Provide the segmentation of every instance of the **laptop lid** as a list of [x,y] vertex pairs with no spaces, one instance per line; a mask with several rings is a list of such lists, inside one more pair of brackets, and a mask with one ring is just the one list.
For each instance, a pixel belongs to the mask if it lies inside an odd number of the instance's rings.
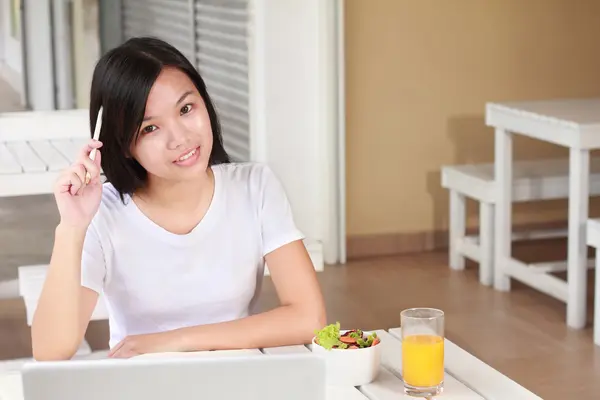
[[311,353],[303,354],[240,356],[221,358],[200,357],[178,358],[146,358],[123,360],[112,359],[98,360],[78,360],[55,362],[36,362],[25,365],[23,369],[23,384],[24,400],[130,400],[134,399],[147,400],[235,399],[256,400],[325,400],[325,366],[323,358]]

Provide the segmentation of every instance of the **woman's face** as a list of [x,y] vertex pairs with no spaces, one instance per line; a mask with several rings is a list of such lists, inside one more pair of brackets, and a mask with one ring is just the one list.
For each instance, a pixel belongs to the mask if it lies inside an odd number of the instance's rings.
[[150,179],[157,178],[173,181],[178,181],[196,178],[207,169],[213,142],[210,119],[203,100],[195,86],[186,74],[175,68],[164,68],[155,82],[150,92],[147,102],[144,117],[137,140],[131,144],[131,154],[147,171]]

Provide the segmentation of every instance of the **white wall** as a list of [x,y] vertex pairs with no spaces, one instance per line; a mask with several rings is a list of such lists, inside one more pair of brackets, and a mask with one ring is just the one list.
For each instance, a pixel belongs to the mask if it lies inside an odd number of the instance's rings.
[[326,263],[334,263],[339,261],[339,237],[337,211],[337,153],[336,138],[337,94],[335,35],[336,24],[334,2],[319,0],[253,0],[252,4],[252,17],[250,35],[251,146],[253,159],[267,162],[281,179],[290,199],[297,223],[308,239],[322,243]]
[[50,2],[35,0],[23,0],[26,8],[24,23],[25,39],[27,54],[25,69],[28,82],[27,88],[28,94],[28,100],[32,110],[36,111],[51,110],[55,109],[54,76],[54,71],[52,49],[51,9]]
[[0,38],[3,57],[0,63],[0,77],[12,86],[14,90],[21,95],[23,104],[24,104],[23,66],[22,61],[22,54],[21,41],[11,36],[11,0],[0,0]]

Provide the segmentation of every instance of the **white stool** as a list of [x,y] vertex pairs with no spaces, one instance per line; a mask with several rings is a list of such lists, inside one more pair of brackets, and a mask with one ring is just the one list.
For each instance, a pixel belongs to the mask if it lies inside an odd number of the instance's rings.
[[[493,283],[494,273],[493,261],[494,257],[494,220],[495,198],[494,163],[451,166],[443,166],[441,176],[441,186],[450,190],[449,231],[449,267],[456,270],[464,269],[466,258],[479,262],[479,276],[481,284],[489,286]],[[569,198],[569,160],[566,158],[525,161],[516,162],[513,167],[514,178],[513,183],[513,202],[524,202]],[[466,198],[471,198],[479,203],[479,236],[466,236]],[[545,231],[513,233],[512,240],[527,240],[558,237],[566,237],[567,228]],[[591,162],[590,195],[600,195],[600,158],[593,158]],[[566,262],[546,263],[541,268],[559,271],[566,269]]]

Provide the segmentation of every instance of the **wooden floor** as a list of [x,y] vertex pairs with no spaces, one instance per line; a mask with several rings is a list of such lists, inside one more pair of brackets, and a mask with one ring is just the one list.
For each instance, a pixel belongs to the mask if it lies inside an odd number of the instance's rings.
[[[325,294],[330,322],[340,321],[343,327],[369,329],[399,327],[399,312],[407,307],[424,306],[439,307],[447,312],[446,336],[457,344],[509,376],[545,399],[595,398],[600,391],[600,348],[593,346],[591,323],[593,300],[590,294],[588,327],[580,331],[569,330],[565,325],[565,305],[515,282],[511,293],[500,293],[478,284],[476,271],[472,266],[464,272],[452,272],[447,267],[447,257],[443,252],[418,255],[354,261],[345,266],[330,266],[319,277]],[[2,300],[0,304],[0,359],[30,356],[29,331],[25,324],[23,303],[17,300]],[[559,241],[518,247],[517,254],[524,259],[543,259],[537,254],[544,254],[548,260],[564,254],[564,246]],[[87,337],[94,349],[106,348],[108,330],[107,324],[94,322],[89,328]],[[263,308],[271,308],[278,303],[271,283],[267,277],[262,304]]]

